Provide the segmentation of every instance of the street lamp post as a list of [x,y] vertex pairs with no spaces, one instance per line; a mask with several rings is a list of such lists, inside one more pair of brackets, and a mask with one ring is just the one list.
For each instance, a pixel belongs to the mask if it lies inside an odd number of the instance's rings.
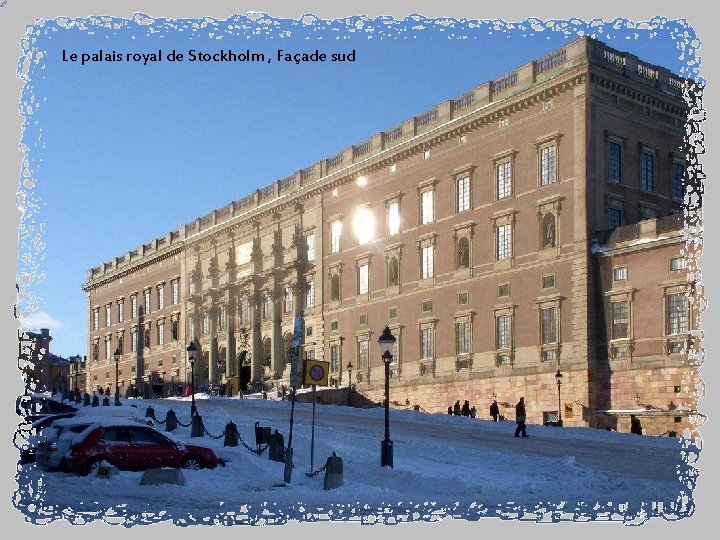
[[191,367],[191,437],[203,437],[205,430],[202,418],[197,412],[195,401],[194,374],[194,365],[197,353],[197,348],[193,340],[187,348],[187,351],[190,359]]
[[195,395],[194,382],[194,366],[197,349],[194,342],[193,340],[187,348],[187,351],[189,358],[191,366],[191,418],[197,414],[194,395]]
[[389,385],[390,365],[393,359],[393,355],[391,351],[397,339],[392,334],[387,325],[378,339],[381,350],[382,358],[385,369],[385,399],[384,403],[385,411],[385,434],[384,439],[381,443],[381,466],[386,466],[393,467],[393,443],[390,439],[389,426]]
[[352,372],[353,366],[351,362],[347,363],[347,368],[349,379],[348,404],[348,406],[352,406]]
[[118,347],[116,350],[114,353],[114,357],[116,369],[115,385],[115,405],[119,406],[121,405],[119,397],[119,363],[121,355]]
[[563,426],[563,422],[561,412],[561,388],[563,375],[558,368],[556,375],[555,373],[555,378],[557,383],[558,393],[558,426],[561,427]]

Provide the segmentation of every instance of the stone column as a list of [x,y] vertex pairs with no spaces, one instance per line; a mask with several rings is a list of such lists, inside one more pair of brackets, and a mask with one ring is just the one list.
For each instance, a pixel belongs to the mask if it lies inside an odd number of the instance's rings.
[[259,292],[254,288],[251,298],[252,307],[251,312],[252,336],[251,334],[252,354],[251,379],[254,380],[261,377],[263,372],[262,365],[262,352],[261,315],[261,310]]
[[272,351],[271,352],[272,358],[271,362],[272,372],[277,378],[281,376],[284,368],[283,364],[284,358],[283,352],[282,329],[282,303],[284,296],[282,288],[282,283],[278,284],[277,281],[274,288],[273,309]]
[[208,372],[209,384],[214,384],[218,382],[217,377],[218,368],[217,367],[218,356],[217,339],[217,318],[218,310],[217,306],[214,302],[209,312],[210,318],[210,324],[209,329],[210,333],[209,354],[209,361]]

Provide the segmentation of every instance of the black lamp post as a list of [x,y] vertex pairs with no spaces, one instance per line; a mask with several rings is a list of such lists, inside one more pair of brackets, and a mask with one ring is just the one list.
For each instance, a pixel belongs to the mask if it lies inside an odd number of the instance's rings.
[[561,427],[563,426],[563,422],[561,414],[561,388],[563,375],[558,368],[556,375],[555,373],[555,378],[557,383],[558,393],[558,426]]
[[194,385],[194,366],[197,349],[195,345],[194,341],[192,341],[186,350],[187,350],[191,366],[191,417],[194,417],[197,413],[194,396],[195,392]]
[[349,362],[346,367],[348,372],[349,380],[348,402],[348,406],[352,406],[352,372],[353,366],[351,362]]
[[381,443],[381,466],[386,466],[393,467],[393,443],[390,439],[389,428],[389,385],[390,365],[393,359],[392,350],[397,339],[392,334],[387,325],[377,340],[381,349],[382,359],[385,369],[385,400],[384,404],[385,410],[385,434],[384,439]]
[[121,355],[118,347],[116,350],[114,353],[114,357],[116,369],[115,386],[115,405],[119,406],[121,405],[119,397],[119,363]]

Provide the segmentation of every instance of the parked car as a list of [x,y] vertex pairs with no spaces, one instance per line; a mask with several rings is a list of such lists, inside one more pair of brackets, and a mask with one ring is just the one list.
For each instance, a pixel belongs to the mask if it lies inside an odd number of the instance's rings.
[[[64,456],[70,449],[74,437],[92,425],[107,420],[107,416],[77,415],[75,417],[58,419],[45,429],[35,451],[37,466],[47,470],[64,469]],[[146,424],[144,417],[129,418],[134,422],[141,424]]]
[[[43,432],[47,427],[52,425],[56,420],[73,417],[76,412],[65,412],[67,413],[51,414],[33,415],[33,418],[30,429],[30,434],[27,440],[27,446],[20,449],[20,463],[24,464],[36,462],[38,447]],[[27,421],[31,417],[26,417]]]
[[102,461],[106,461],[120,469],[134,471],[165,467],[190,469],[213,468],[223,463],[212,449],[179,442],[150,426],[140,425],[132,420],[107,418],[95,423],[73,437],[70,451],[64,456],[65,470],[81,474],[88,474],[96,470]]

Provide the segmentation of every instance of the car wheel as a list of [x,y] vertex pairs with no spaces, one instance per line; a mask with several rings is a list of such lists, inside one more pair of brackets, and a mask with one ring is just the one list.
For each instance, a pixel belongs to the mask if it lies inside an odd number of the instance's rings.
[[183,469],[195,470],[204,469],[205,465],[202,459],[196,456],[189,456],[183,459],[182,465],[181,465]]
[[102,458],[95,458],[88,461],[85,466],[85,475],[89,475],[95,473],[99,469],[100,465],[103,460]]

